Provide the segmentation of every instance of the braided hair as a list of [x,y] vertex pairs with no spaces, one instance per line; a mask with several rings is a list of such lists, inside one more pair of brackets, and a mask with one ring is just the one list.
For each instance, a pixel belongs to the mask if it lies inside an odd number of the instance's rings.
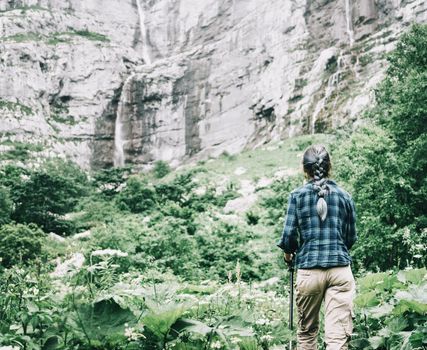
[[329,192],[329,188],[327,184],[327,180],[331,167],[330,156],[323,145],[313,145],[306,149],[303,156],[303,164],[304,172],[314,179],[313,188],[317,193],[318,197],[317,206],[317,212],[321,220],[324,221],[327,215],[327,204],[324,198]]

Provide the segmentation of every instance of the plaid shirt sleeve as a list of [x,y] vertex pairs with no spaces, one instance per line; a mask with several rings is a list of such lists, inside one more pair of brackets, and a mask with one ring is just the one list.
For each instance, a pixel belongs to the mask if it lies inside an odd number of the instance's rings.
[[288,200],[288,205],[282,237],[277,246],[281,248],[285,253],[292,254],[297,250],[298,246],[298,223],[296,215],[296,200],[291,193]]
[[345,235],[346,239],[345,243],[348,249],[352,249],[351,248],[356,241],[357,239],[356,226],[355,228],[356,220],[356,212],[354,202],[350,197],[350,199],[347,203],[347,222]]

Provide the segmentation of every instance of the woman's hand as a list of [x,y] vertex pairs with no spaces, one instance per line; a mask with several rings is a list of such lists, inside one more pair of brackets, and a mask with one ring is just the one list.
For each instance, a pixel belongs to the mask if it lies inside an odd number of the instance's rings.
[[293,254],[284,253],[284,258],[285,262],[290,263],[293,259]]

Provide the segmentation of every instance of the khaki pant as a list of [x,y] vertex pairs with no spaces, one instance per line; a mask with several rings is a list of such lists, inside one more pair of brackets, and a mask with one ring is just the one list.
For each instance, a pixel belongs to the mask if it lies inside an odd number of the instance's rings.
[[325,269],[299,269],[297,273],[296,288],[296,301],[298,313],[298,330],[297,334],[299,350],[313,350],[317,349],[317,336],[319,328],[319,312],[323,299],[325,302],[325,342],[328,350],[344,350],[348,349],[348,343],[352,330],[352,304],[353,294],[355,290],[355,283],[350,266]]

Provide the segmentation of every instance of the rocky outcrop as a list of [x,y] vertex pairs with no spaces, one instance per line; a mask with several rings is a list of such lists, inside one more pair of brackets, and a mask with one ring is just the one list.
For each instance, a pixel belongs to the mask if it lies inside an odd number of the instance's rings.
[[296,134],[328,131],[354,122],[362,110],[372,101],[371,90],[382,77],[385,67],[384,54],[392,49],[398,36],[413,22],[427,22],[427,9],[424,0],[334,0],[311,1],[307,0],[272,0],[267,2],[256,0],[88,0],[83,2],[77,0],[5,1],[0,2],[1,57],[0,62],[0,90],[3,139],[43,143],[44,149],[71,156],[83,166],[102,167],[127,163],[147,164],[160,159],[176,164],[185,160],[217,155],[225,151],[232,153],[275,139],[285,138]]
[[135,66],[143,63],[139,38],[139,19],[135,4],[131,1],[104,0],[100,1],[1,1],[0,6],[0,90],[1,142],[9,145],[27,143],[39,145],[39,158],[56,154],[68,156],[87,169],[91,164],[97,142],[108,144],[106,151],[112,158],[114,132],[99,133],[99,124],[114,122],[116,115],[115,107],[125,78],[132,72]]

